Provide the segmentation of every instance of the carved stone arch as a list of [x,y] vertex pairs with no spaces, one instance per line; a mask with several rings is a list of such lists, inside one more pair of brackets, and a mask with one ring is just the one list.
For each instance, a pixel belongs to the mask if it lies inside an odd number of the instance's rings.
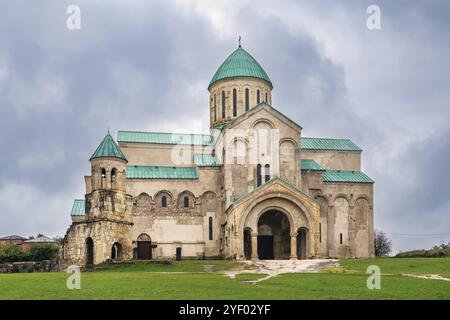
[[317,195],[313,198],[319,203],[320,207],[320,214],[321,218],[326,218],[328,215],[328,207],[329,207],[327,198],[322,195]]
[[296,161],[296,151],[298,148],[297,144],[290,138],[284,138],[280,140],[278,148],[279,166],[279,176],[283,179],[292,183],[296,182],[295,181],[296,170],[298,165]]
[[320,197],[325,199],[326,200],[328,205],[331,206],[332,206],[332,205],[331,201],[334,200],[327,195],[321,191],[318,191],[312,194],[312,198],[316,199],[316,198]]
[[212,191],[206,191],[201,195],[202,213],[204,216],[208,212],[216,212],[218,208],[218,198],[216,193]]
[[366,196],[359,196],[355,201],[355,215],[357,228],[364,228],[367,226],[369,218],[370,207],[370,203]]
[[151,237],[146,233],[142,233],[138,236],[137,241],[151,241]]
[[[184,190],[178,194],[177,204],[179,209],[191,209],[195,207],[196,198],[194,194],[190,191],[188,190]],[[188,204],[188,207],[185,206],[185,204]],[[186,203],[186,196],[188,200]]]
[[[281,193],[274,194],[270,194],[259,198],[248,205],[243,214],[242,219],[241,228],[240,232],[243,232],[244,228],[247,227],[254,228],[252,229],[257,230],[257,222],[262,213],[270,209],[274,210],[278,210],[286,214],[292,227],[294,231],[295,230],[300,227],[299,222],[299,217],[294,218],[291,214],[286,208],[290,205],[290,209],[294,209],[297,208],[299,214],[304,216],[305,221],[308,227],[310,227],[310,225],[313,220],[309,213],[304,205],[297,201],[287,194]],[[277,200],[277,202],[281,202],[285,201],[283,205],[274,206],[269,204],[271,199]],[[267,204],[263,203],[266,202]]]
[[[174,199],[173,195],[170,191],[166,190],[162,190],[158,192],[157,192],[154,197],[155,201],[155,205],[158,210],[171,210],[172,206],[173,208],[173,203]],[[163,197],[165,196],[166,198],[166,205],[168,206],[164,207],[162,206],[163,202]]]
[[274,123],[268,119],[266,118],[260,118],[258,119],[257,119],[252,123],[251,128],[257,130],[256,126],[257,127],[260,124],[265,124],[269,126],[271,128],[269,129],[274,129],[275,127]]
[[137,196],[134,200],[133,202],[132,213],[136,215],[150,214],[151,210],[152,198],[147,193],[143,192]]
[[[343,195],[335,196],[334,202],[335,224],[335,243],[339,246],[348,246],[349,227],[350,206],[350,202],[347,196]],[[345,255],[349,252],[345,251],[342,251],[341,254]]]
[[295,140],[291,138],[287,137],[280,139],[280,145],[285,142],[290,142],[295,146],[297,146],[297,144]]
[[355,198],[355,204],[357,200],[361,199],[365,199],[369,204],[369,208],[372,209],[372,206],[370,197],[364,194],[358,194]]
[[[250,143],[248,138],[246,137],[235,137],[231,140],[229,148],[230,146],[230,152],[228,152],[228,155],[232,156],[232,160],[231,158],[233,164],[247,164],[249,159]],[[244,153],[242,156],[242,152]]]
[[335,202],[338,198],[342,198],[346,199],[349,205],[351,204],[351,200],[349,196],[347,194],[343,193],[337,193],[334,197],[333,202]]
[[124,246],[122,242],[123,241],[118,240],[116,241],[114,241],[111,246],[111,259],[115,261],[120,261],[124,260]]

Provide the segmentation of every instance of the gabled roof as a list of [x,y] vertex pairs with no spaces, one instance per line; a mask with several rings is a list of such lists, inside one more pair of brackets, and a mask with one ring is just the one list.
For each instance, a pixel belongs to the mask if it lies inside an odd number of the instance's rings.
[[246,51],[240,47],[230,54],[218,69],[214,75],[208,87],[208,88],[212,86],[217,81],[229,78],[238,77],[249,77],[261,79],[265,81],[272,87],[273,87],[272,83],[267,74],[258,62]]
[[360,171],[337,170],[326,170],[323,177],[324,182],[347,183],[367,183],[372,184],[375,182],[364,173]]
[[152,132],[123,131],[122,131],[118,131],[118,142],[145,143],[155,144],[194,145],[204,146],[213,144],[213,137],[209,134],[186,134],[174,133]]
[[295,127],[302,129],[302,127],[294,121],[276,109],[266,102],[261,102],[251,109],[228,122],[223,124],[225,128],[233,125],[238,122],[246,116],[247,116],[252,113],[256,113],[259,110],[265,108],[270,112],[271,112],[277,115],[286,120],[290,123]]
[[323,168],[316,162],[314,160],[302,159],[301,162],[301,170],[321,171],[325,171],[325,169]]
[[81,216],[85,215],[85,200],[83,199],[75,199],[73,204],[71,212],[71,216]]
[[259,190],[275,181],[279,181],[288,186],[309,199],[313,202],[317,204],[317,201],[303,191],[299,189],[291,183],[277,176],[274,176],[269,180],[265,182],[251,191],[237,198],[227,207],[225,211],[226,211],[232,206],[234,206],[242,201],[246,199]]
[[216,167],[221,166],[221,165],[216,157],[209,154],[194,154],[194,162],[197,166],[202,167]]
[[11,236],[6,236],[0,237],[0,240],[26,240],[27,238],[16,235],[9,235]]
[[48,237],[44,236],[39,236],[41,237],[38,237],[24,241],[24,243],[53,243],[56,241]]
[[91,157],[90,160],[98,158],[102,158],[106,157],[111,158],[118,158],[127,161],[127,160],[125,156],[122,152],[119,147],[113,139],[109,132],[108,133],[102,141],[94,153]]
[[302,149],[309,150],[319,150],[342,151],[362,151],[362,149],[360,148],[349,139],[342,139],[322,138],[302,137],[300,143]]
[[127,166],[126,173],[128,179],[198,179],[197,169],[194,167],[177,167],[155,166]]

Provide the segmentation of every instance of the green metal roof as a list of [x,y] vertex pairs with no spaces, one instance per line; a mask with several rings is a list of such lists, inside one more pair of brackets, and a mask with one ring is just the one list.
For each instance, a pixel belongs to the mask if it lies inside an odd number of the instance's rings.
[[128,179],[198,179],[197,171],[195,167],[176,167],[154,166],[128,166],[126,171]]
[[126,162],[127,160],[125,156],[122,152],[119,147],[113,139],[109,132],[108,133],[102,141],[94,153],[91,157],[90,160],[97,158],[108,157],[124,159]]
[[83,199],[75,199],[73,204],[71,212],[71,216],[81,216],[85,215],[85,200]]
[[374,181],[361,171],[356,171],[336,170],[326,170],[323,177],[323,181],[326,182],[332,182],[353,183],[374,183]]
[[324,171],[325,169],[321,167],[318,163],[313,160],[312,160],[305,159],[301,160],[301,170],[305,170],[320,171]]
[[349,139],[341,139],[321,138],[301,137],[301,148],[311,150],[320,150],[343,151],[362,151],[362,149],[360,148]]
[[230,54],[218,69],[214,75],[209,85],[209,87],[216,82],[227,78],[238,77],[249,77],[258,78],[264,80],[269,83],[272,88],[273,86],[270,79],[259,63],[246,51],[240,47]]
[[205,166],[216,167],[221,165],[216,157],[209,154],[194,154],[194,163],[198,166],[203,167]]
[[209,134],[182,134],[172,133],[150,132],[121,131],[119,131],[117,140],[120,142],[149,143],[156,144],[171,144],[194,145],[201,145],[201,146],[213,144],[213,137]]

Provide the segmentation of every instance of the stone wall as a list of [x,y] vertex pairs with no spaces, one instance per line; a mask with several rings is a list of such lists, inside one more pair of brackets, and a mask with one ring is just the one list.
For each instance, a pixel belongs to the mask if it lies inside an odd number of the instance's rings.
[[0,264],[0,273],[19,273],[42,272],[50,272],[59,271],[59,267],[56,261],[49,260],[40,261],[36,262],[32,261],[22,262],[18,262],[6,263]]

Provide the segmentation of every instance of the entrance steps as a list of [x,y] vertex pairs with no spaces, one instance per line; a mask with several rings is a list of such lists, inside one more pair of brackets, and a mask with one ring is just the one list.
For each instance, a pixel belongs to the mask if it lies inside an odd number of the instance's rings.
[[264,273],[274,273],[297,272],[318,272],[324,268],[338,265],[338,259],[313,259],[309,260],[254,260],[249,262],[256,267],[259,272]]

